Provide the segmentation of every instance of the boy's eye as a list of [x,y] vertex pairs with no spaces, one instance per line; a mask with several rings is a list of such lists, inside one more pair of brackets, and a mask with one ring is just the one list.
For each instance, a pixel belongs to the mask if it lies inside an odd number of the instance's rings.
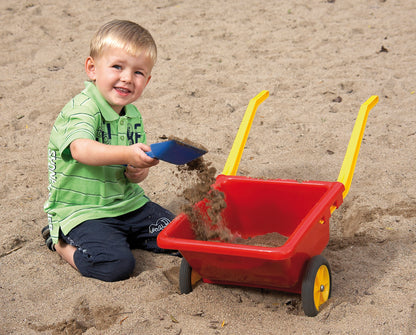
[[135,74],[140,75],[144,75],[143,72],[139,71],[136,71]]
[[122,68],[121,67],[120,65],[113,65],[113,68],[118,69],[118,70]]

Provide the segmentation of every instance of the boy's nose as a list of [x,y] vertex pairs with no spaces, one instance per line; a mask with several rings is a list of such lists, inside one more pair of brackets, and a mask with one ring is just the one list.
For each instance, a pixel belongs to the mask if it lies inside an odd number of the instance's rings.
[[131,73],[129,72],[131,71],[123,71],[121,74],[121,80],[125,82],[130,82],[132,77]]

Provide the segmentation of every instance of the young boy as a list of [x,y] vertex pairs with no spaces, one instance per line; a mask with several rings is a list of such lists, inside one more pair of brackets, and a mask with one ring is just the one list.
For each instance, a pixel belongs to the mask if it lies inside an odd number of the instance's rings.
[[157,51],[155,43],[149,32],[137,24],[129,21],[115,20],[102,26],[91,39],[90,54],[85,63],[85,70],[91,81],[85,84],[85,89],[68,103],[59,114],[52,130],[48,147],[49,197],[45,204],[49,225],[41,231],[49,248],[57,253],[83,275],[106,281],[115,281],[129,278],[136,264],[130,248],[140,248],[156,252],[170,252],[157,247],[156,236],[174,217],[172,213],[147,198],[138,184],[146,178],[151,167],[160,162],[145,153],[151,149],[146,143],[146,137],[141,116],[136,107],[131,104],[139,98],[151,78],[151,70],[156,61]]

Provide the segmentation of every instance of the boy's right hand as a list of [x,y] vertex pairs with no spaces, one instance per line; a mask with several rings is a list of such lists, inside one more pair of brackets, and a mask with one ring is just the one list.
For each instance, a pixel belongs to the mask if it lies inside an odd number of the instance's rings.
[[148,168],[156,165],[159,163],[159,159],[153,158],[147,155],[146,152],[151,151],[151,150],[150,146],[142,143],[137,143],[130,146],[128,147],[132,150],[129,158],[129,162],[128,164],[134,167],[139,168]]

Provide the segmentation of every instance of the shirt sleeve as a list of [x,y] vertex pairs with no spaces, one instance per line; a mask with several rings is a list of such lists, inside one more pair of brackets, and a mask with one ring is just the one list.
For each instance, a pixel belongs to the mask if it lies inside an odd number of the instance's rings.
[[87,139],[96,140],[96,134],[98,125],[98,121],[97,119],[100,114],[99,111],[95,111],[82,106],[77,106],[77,108],[65,109],[61,112],[53,128],[51,136],[51,141],[59,152],[64,160],[68,160],[72,158],[69,147],[72,142],[77,139]]

